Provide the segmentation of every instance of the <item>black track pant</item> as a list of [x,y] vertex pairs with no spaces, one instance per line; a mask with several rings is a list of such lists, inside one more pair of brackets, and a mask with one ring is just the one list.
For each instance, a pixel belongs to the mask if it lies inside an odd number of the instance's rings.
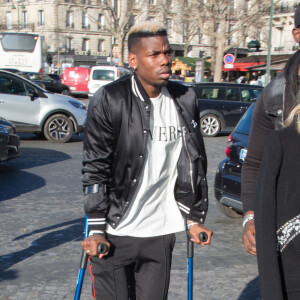
[[172,253],[175,243],[175,233],[163,236],[146,238],[127,237],[107,235],[107,238],[111,244],[111,249],[109,255],[101,259],[90,257],[91,265],[90,269],[92,277],[92,294],[95,299],[100,300],[159,300],[167,299],[170,275]]

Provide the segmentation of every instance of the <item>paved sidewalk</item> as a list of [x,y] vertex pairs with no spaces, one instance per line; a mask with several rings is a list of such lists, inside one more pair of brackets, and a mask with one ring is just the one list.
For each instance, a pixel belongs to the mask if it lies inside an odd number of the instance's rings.
[[[0,164],[0,282],[0,300],[36,300],[73,299],[75,290],[81,252],[80,243],[83,235],[84,217],[82,200],[81,175],[82,137],[76,137],[68,144],[53,144],[35,137],[23,135],[21,142],[21,157],[6,164]],[[206,226],[214,231],[213,242],[210,247],[195,246],[194,273],[194,300],[241,300],[245,299],[254,300],[259,298],[256,258],[246,253],[241,243],[242,219],[231,219],[225,216],[218,210],[213,195],[213,182],[217,164],[225,157],[227,135],[215,138],[205,139],[209,162],[208,176],[210,203]],[[177,235],[177,241],[174,252],[169,295],[169,300],[178,300],[187,299],[187,275],[186,238],[183,232]],[[90,276],[87,269],[82,294],[81,300],[93,299],[90,295]]]

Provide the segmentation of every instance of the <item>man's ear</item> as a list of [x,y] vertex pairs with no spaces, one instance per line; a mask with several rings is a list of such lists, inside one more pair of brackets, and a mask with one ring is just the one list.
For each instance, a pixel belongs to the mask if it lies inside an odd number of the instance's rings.
[[137,60],[136,55],[130,52],[128,56],[128,62],[131,68],[133,68],[135,71],[137,68]]
[[292,32],[295,42],[299,44],[300,42],[300,28],[294,28],[292,31]]

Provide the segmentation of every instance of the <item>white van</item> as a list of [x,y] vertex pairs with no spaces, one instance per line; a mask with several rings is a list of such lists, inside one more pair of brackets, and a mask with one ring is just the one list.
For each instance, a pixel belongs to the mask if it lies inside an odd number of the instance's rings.
[[90,77],[88,85],[89,92],[87,96],[92,97],[94,94],[100,87],[105,85],[127,74],[133,74],[130,70],[123,67],[109,66],[93,66],[90,72]]

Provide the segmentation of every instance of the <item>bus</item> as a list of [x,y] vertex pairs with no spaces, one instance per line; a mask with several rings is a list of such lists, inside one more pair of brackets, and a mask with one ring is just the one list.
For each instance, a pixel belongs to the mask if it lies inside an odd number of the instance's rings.
[[21,71],[36,72],[42,72],[42,46],[40,34],[32,33],[6,32],[0,32],[0,68],[8,68],[17,69]]

